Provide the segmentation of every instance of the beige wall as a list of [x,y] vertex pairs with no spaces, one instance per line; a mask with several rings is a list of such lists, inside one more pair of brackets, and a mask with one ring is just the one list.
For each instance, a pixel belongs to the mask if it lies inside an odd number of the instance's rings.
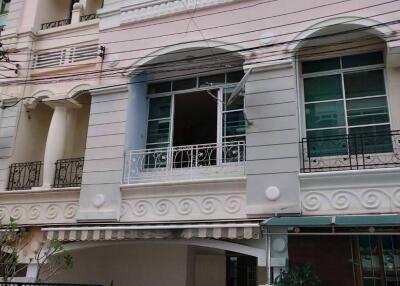
[[65,19],[69,18],[70,8],[69,10],[71,0],[39,0],[37,12],[35,20],[35,27],[39,29],[42,23]]
[[83,250],[72,253],[74,257],[74,267],[72,270],[56,276],[51,280],[66,283],[85,283],[109,285],[113,279],[115,286],[145,286],[149,285],[162,286],[186,286],[186,267],[187,247],[183,246],[147,244],[129,245],[121,243],[121,245],[100,247]]
[[88,126],[90,109],[90,95],[84,95],[76,100],[81,104],[81,108],[71,109],[68,113],[68,121],[67,126],[68,133],[64,158],[74,158],[83,157],[85,153],[86,142]]
[[12,158],[12,162],[17,163],[35,161],[42,161],[44,154],[46,140],[52,114],[52,109],[44,104],[38,104],[36,108],[29,111],[23,106],[20,114],[16,132],[15,146]]
[[197,255],[195,259],[195,286],[224,286],[226,282],[226,257],[223,255]]

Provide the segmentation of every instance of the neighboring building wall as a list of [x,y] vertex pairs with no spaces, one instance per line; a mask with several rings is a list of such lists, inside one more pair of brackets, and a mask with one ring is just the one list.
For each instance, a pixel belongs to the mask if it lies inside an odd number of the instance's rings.
[[17,29],[18,29],[21,22],[21,17],[23,14],[25,0],[12,0],[10,3],[10,7],[9,12],[7,17],[6,26],[7,31],[6,33],[14,32],[15,33]]
[[0,110],[0,190],[4,190],[7,186],[9,159],[13,152],[15,136],[15,132],[18,124],[18,119],[19,111],[21,104],[19,104],[14,107]]
[[323,286],[338,286],[336,285],[350,286],[354,286],[354,270],[352,264],[353,259],[351,251],[351,238],[347,236],[302,236],[291,235],[288,240],[289,256],[289,262],[291,266],[308,263],[314,268],[317,275],[321,280]]

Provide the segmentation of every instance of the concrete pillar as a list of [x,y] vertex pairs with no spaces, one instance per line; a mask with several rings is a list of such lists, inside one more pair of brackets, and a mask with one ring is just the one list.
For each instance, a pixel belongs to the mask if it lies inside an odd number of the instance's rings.
[[38,271],[38,264],[34,262],[28,263],[27,270],[25,278],[25,282],[27,282],[31,283],[35,282]]
[[64,152],[67,133],[67,106],[60,104],[55,104],[54,109],[48,133],[46,144],[44,157],[43,172],[43,188],[49,188],[53,184],[55,171],[55,163],[58,159],[62,159]]
[[83,8],[83,4],[79,3],[75,3],[73,6],[73,8],[71,16],[71,24],[75,24],[80,22],[80,17],[82,14]]
[[66,102],[61,101],[59,102],[53,102],[48,104],[54,109],[47,137],[44,157],[43,168],[43,181],[42,188],[50,188],[54,181],[55,169],[55,165],[56,161],[63,158],[66,146],[67,132],[68,109],[73,108],[79,108],[80,104],[72,100]]

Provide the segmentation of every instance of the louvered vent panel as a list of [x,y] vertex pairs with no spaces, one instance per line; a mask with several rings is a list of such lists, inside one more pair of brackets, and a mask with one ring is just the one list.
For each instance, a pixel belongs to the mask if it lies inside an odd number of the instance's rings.
[[35,55],[33,61],[33,69],[37,69],[55,67],[59,66],[64,64],[66,52],[65,48],[64,50],[61,50],[44,53]]
[[98,54],[98,45],[96,44],[94,45],[88,45],[71,48],[70,52],[69,63],[78,62],[96,58]]

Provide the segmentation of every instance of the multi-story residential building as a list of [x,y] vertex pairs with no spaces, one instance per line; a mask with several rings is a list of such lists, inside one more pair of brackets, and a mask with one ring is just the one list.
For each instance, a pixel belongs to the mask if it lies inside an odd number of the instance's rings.
[[[312,264],[324,285],[400,285],[399,211],[400,207],[400,159],[399,36],[400,1],[394,0],[300,0],[178,0],[151,1],[139,0],[78,1],[13,0],[0,2],[5,26],[0,39],[10,61],[4,63],[1,82],[2,106],[0,128],[0,218],[3,224],[13,218],[33,234],[31,251],[40,239],[61,240],[74,257],[74,268],[55,277],[54,281],[124,285],[210,285],[245,286],[272,284],[279,271],[287,266],[307,262]],[[31,263],[23,279],[30,280],[37,268]]]

